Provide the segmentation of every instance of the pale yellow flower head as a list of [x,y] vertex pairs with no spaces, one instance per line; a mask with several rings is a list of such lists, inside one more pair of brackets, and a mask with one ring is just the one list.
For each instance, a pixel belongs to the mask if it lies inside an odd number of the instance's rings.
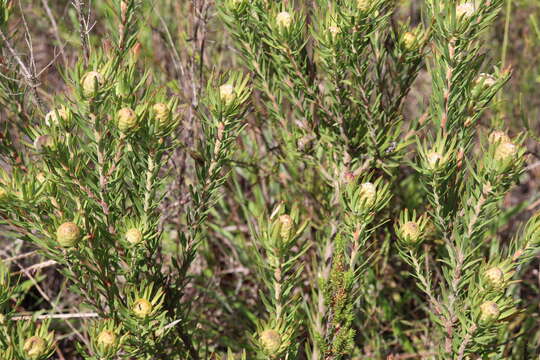
[[169,120],[170,110],[167,104],[161,103],[155,103],[152,108],[155,114],[155,116],[161,126],[165,126],[167,125]]
[[290,235],[293,224],[293,220],[292,219],[289,215],[285,214],[279,217],[280,229],[280,236],[284,239],[288,239]]
[[57,242],[63,247],[71,247],[75,245],[80,240],[81,236],[81,231],[77,224],[71,222],[67,222],[60,225],[57,229]]
[[371,0],[357,0],[357,8],[362,11],[366,11],[370,8],[370,4]]
[[415,242],[419,239],[421,234],[419,225],[415,222],[413,221],[410,221],[403,223],[400,229],[401,234],[403,238],[412,242]]
[[375,203],[377,190],[376,191],[376,187],[373,183],[369,182],[365,182],[360,185],[360,200],[364,202],[365,206],[370,207]]
[[142,298],[139,298],[133,303],[132,310],[136,316],[140,317],[141,318],[147,317],[153,311],[153,307],[151,303],[146,299]]
[[403,43],[405,47],[407,50],[411,50],[414,49],[414,48],[417,43],[417,37],[415,33],[410,31],[407,31],[403,36]]
[[220,97],[222,101],[226,104],[230,103],[235,99],[236,95],[234,87],[232,84],[223,84],[225,85],[221,85],[219,89],[220,93]]
[[494,131],[489,135],[488,139],[489,143],[494,144],[506,143],[511,142],[511,141],[509,137],[505,132],[501,131]]
[[278,26],[285,28],[289,28],[292,22],[292,18],[291,14],[285,11],[278,13],[276,17],[276,22]]
[[485,301],[480,307],[480,317],[481,321],[490,322],[490,321],[497,320],[500,314],[500,310],[498,305],[495,302],[491,301]]
[[126,241],[130,243],[131,244],[135,245],[141,242],[143,238],[143,234],[142,233],[139,229],[135,228],[131,228],[126,232],[125,237]]
[[441,164],[443,160],[443,158],[441,154],[435,151],[432,151],[428,153],[426,157],[427,158],[427,162],[429,166],[431,169],[435,169],[439,167]]
[[26,354],[30,359],[34,359],[42,356],[45,352],[47,347],[46,343],[44,339],[38,336],[32,336],[25,341],[23,345],[23,349]]
[[112,346],[116,343],[116,339],[117,339],[116,335],[113,331],[109,330],[103,330],[98,334],[97,341],[98,345],[100,345],[105,348],[111,347]]
[[496,84],[497,80],[496,77],[490,74],[485,73],[481,73],[476,80],[476,84],[486,87],[490,87]]
[[119,110],[117,115],[118,119],[118,128],[122,133],[126,133],[135,129],[138,125],[138,120],[135,111],[128,107],[126,107]]
[[341,31],[339,27],[335,25],[330,25],[328,29],[332,36],[333,37],[335,38]]
[[263,331],[260,335],[260,341],[263,347],[268,353],[273,354],[279,351],[281,344],[281,340],[282,342],[281,336],[278,331],[272,329],[268,329]]
[[518,149],[516,145],[511,142],[503,142],[505,143],[500,143],[497,147],[494,154],[495,160],[502,161],[506,161],[511,159],[516,156]]
[[485,272],[485,277],[489,283],[493,286],[500,286],[504,281],[504,274],[502,270],[498,267],[492,267]]
[[86,73],[81,80],[84,95],[89,97],[94,95],[98,90],[104,83],[104,79],[101,73],[95,71],[91,71]]

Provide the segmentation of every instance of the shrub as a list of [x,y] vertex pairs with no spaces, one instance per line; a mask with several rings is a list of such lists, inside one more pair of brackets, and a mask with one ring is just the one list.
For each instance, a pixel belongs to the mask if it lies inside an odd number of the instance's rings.
[[[234,0],[180,2],[133,0],[87,3],[74,0],[61,18],[61,6],[44,0],[35,14],[6,0],[0,2],[0,39],[2,43],[0,98],[2,109],[0,208],[4,263],[0,269],[0,359],[65,358],[106,359],[268,359],[533,358],[539,350],[524,340],[539,330],[524,314],[537,315],[529,269],[540,248],[540,216],[529,211],[536,207],[533,197],[510,207],[515,188],[529,176],[526,154],[535,143],[534,128],[514,132],[515,122],[505,113],[503,89],[513,72],[500,64],[488,42],[504,4],[502,0],[479,1],[427,0],[421,4],[421,21],[402,18],[403,7],[395,1],[317,0],[312,3]],[[54,39],[39,38],[58,52],[47,75],[37,70],[32,37],[43,26],[49,27]],[[29,56],[21,56],[25,43],[16,30],[23,32]],[[37,29],[27,28],[31,17]]]

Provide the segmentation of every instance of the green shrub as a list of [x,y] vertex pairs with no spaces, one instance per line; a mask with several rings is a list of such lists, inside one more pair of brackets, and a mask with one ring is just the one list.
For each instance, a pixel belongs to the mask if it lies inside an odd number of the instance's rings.
[[[477,1],[425,0],[413,17],[403,16],[404,5],[392,0],[318,0],[311,2],[255,0],[195,0],[191,2],[128,0],[90,3],[52,4],[45,0],[26,8],[0,0],[1,75],[0,80],[2,177],[0,181],[0,203],[3,265],[0,269],[0,358],[10,360],[59,358],[110,359],[477,359],[523,359],[538,356],[536,284],[530,270],[540,247],[540,221],[534,196],[520,197],[513,190],[531,176],[526,153],[534,153],[535,124],[521,130],[502,89],[513,73],[497,60],[489,35],[498,28],[504,0]],[[53,36],[38,39],[55,50],[50,68],[39,69],[32,37],[46,27]]]

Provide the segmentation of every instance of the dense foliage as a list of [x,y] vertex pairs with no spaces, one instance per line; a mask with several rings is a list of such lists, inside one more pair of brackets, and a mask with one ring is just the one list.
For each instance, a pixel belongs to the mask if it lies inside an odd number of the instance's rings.
[[[538,126],[533,87],[540,63],[532,58],[507,65],[521,45],[512,42],[513,0],[429,0],[404,3],[392,0],[318,0],[308,1],[234,0],[161,0],[29,1],[0,0],[0,158],[0,359],[327,359],[530,359],[540,357],[537,256],[540,250],[540,215],[534,186]],[[521,25],[530,30],[524,49],[540,49],[540,28],[533,12]],[[518,5],[539,11],[539,6],[522,0]]]

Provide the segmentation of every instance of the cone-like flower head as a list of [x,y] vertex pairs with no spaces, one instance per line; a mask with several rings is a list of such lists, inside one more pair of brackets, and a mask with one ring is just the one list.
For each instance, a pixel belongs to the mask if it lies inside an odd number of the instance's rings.
[[63,247],[70,247],[75,246],[78,241],[80,240],[81,236],[81,231],[77,224],[70,222],[66,222],[62,224],[57,228],[57,240],[59,244]]

